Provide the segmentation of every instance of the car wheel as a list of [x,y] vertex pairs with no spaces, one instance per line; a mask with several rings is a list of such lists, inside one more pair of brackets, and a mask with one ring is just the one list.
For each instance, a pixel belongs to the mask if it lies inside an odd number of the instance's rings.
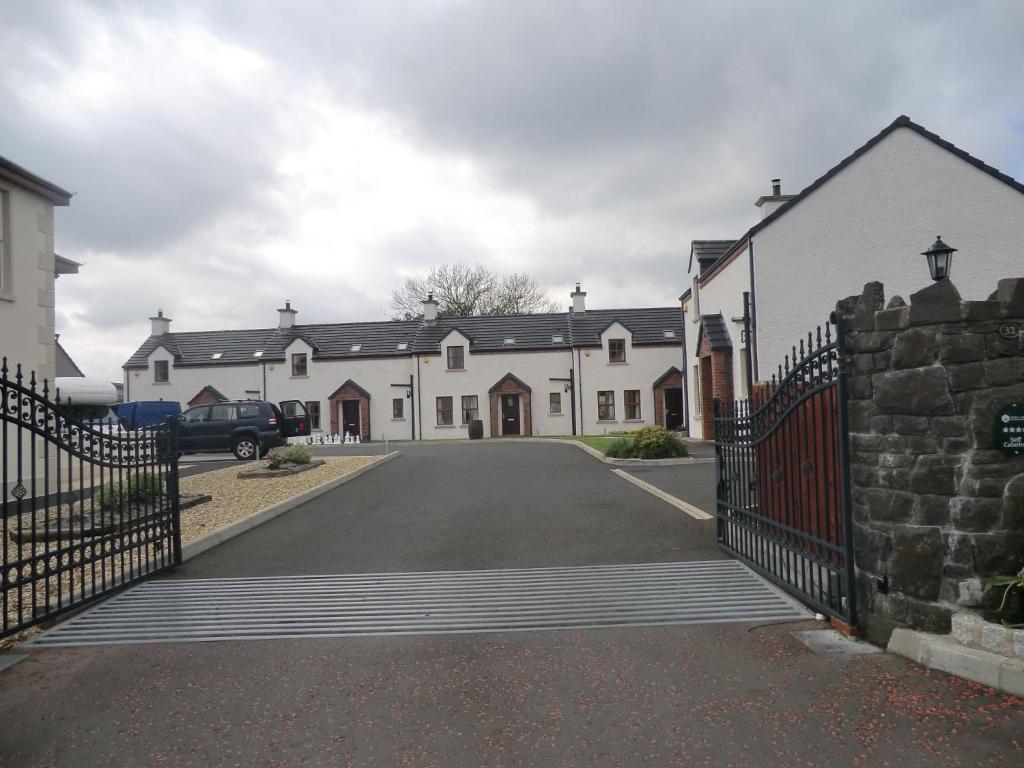
[[235,440],[232,446],[232,451],[235,457],[240,460],[251,460],[255,458],[259,449],[257,442],[254,438],[247,436],[243,436]]

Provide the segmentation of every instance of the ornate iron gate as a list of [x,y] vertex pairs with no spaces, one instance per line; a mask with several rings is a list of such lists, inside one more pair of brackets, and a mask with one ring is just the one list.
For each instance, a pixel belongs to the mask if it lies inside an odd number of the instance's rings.
[[737,557],[815,610],[855,627],[856,609],[847,449],[845,358],[840,318],[833,314],[832,321],[800,341],[768,384],[755,387],[753,399],[726,404],[715,399],[715,419],[718,541],[721,548]]
[[127,432],[116,421],[88,424],[73,420],[45,379],[38,388],[34,373],[24,377],[19,364],[11,378],[5,357],[0,366],[0,457],[3,568],[0,574],[0,598],[3,610],[0,637],[10,635],[181,562],[176,422]]

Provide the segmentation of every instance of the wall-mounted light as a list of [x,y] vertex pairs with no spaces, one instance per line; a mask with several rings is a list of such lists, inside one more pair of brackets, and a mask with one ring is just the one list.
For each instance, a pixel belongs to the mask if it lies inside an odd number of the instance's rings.
[[942,241],[941,236],[937,236],[936,240],[928,250],[921,253],[926,257],[931,276],[934,281],[939,281],[944,279],[948,279],[951,272],[952,254],[958,250],[946,244]]

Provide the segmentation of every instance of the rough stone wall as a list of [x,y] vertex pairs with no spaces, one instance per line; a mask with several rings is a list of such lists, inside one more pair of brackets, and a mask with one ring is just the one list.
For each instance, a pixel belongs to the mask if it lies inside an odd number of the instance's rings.
[[[988,301],[963,301],[951,281],[941,281],[912,295],[909,307],[897,296],[882,310],[882,285],[870,282],[861,296],[841,301],[837,310],[846,317],[846,345],[851,357],[849,381],[850,465],[860,622],[868,638],[884,643],[895,627],[902,626],[948,633],[951,613],[960,606],[978,606],[984,578],[1017,571],[1024,563],[1024,457],[1008,458],[994,448],[995,413],[1006,404],[1024,401],[1024,278],[1002,280]],[[1017,338],[1003,337],[1011,334],[1010,325],[1022,330]]]

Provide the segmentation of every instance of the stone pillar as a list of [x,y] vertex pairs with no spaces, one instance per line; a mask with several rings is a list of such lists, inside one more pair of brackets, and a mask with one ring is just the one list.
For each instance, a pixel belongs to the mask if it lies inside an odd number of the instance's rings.
[[851,355],[849,385],[850,465],[860,622],[868,639],[885,643],[894,628],[903,626],[935,632],[949,632],[951,612],[961,606],[978,606],[984,578],[1018,571],[1024,564],[1024,457],[1009,457],[995,449],[995,417],[1000,407],[1024,400],[1024,278],[1002,280],[988,301],[963,301],[952,282],[944,279],[912,295],[909,307],[897,296],[882,310],[881,284],[868,283],[862,296],[841,301],[837,310],[846,317],[847,347]]

